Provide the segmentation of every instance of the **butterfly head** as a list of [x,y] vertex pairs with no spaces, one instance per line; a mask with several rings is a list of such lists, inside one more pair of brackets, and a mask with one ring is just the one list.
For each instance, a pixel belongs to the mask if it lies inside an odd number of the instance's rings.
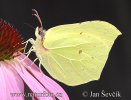
[[35,34],[36,38],[44,40],[43,39],[45,35],[46,30],[45,32],[45,30],[40,30],[40,28],[38,27],[36,27]]

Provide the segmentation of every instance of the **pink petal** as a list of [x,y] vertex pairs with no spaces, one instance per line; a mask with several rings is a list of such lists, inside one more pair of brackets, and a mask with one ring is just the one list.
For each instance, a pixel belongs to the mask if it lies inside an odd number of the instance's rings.
[[[28,58],[27,58],[22,62],[30,72],[32,72],[33,75],[40,81],[43,86],[45,86],[45,88],[47,88],[51,93],[56,94],[61,93],[62,95],[63,96],[58,96],[56,97],[60,100],[69,100],[69,98],[65,91],[62,89],[62,87],[53,80],[44,74],[41,73],[39,69],[36,65],[37,64],[32,64],[32,61]],[[18,57],[23,58],[27,57],[26,56],[22,54]]]
[[1,100],[6,100],[7,99],[6,94],[6,81],[4,77],[5,72],[3,72],[3,67],[1,63],[1,60],[0,63],[0,96]]
[[[24,100],[24,96],[21,94],[24,93],[24,84],[22,80],[16,71],[14,71],[13,67],[8,63],[9,61],[8,62],[4,61],[2,62],[1,60],[0,65],[1,65],[0,68],[0,74],[1,72],[0,78],[2,78],[2,84],[0,84],[0,93],[1,97],[0,95],[1,100],[19,100],[17,99],[21,100]],[[20,96],[16,96],[15,94],[12,93],[21,93]],[[1,94],[2,92],[2,96]]]
[[[18,61],[20,62],[17,64],[16,63],[14,67],[24,81],[32,91],[34,93],[41,93],[45,92],[48,93],[48,90],[47,90],[41,85],[37,79],[33,77],[34,76],[30,74],[32,73],[29,73],[25,67],[22,63],[23,62]],[[53,100],[53,98],[49,96],[50,97],[41,96],[43,97],[36,97],[40,100],[44,100],[42,99],[47,100]],[[14,59],[18,60],[20,59],[16,58]]]

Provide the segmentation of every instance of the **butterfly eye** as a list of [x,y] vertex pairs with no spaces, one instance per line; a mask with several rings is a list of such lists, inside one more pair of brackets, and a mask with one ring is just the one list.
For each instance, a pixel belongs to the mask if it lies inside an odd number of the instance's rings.
[[45,31],[39,31],[39,35],[43,38],[45,33],[43,32]]

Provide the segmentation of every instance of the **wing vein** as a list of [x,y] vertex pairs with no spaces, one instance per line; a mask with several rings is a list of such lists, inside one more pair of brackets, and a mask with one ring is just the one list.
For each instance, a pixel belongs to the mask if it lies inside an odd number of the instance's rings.
[[60,65],[58,61],[56,61],[54,57],[50,54],[50,55],[52,58],[60,68],[64,73],[64,70],[61,65]]

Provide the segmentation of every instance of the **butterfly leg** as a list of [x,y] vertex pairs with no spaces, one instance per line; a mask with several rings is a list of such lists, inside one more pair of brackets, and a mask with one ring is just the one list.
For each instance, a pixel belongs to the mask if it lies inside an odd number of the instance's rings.
[[[31,64],[30,66],[31,66],[38,60],[40,59],[36,58]],[[31,67],[30,68],[31,70]]]
[[41,60],[39,63],[39,68],[41,73],[42,73],[41,66]]
[[27,54],[27,57],[29,57],[29,55],[30,55],[32,51],[34,51],[33,45],[26,54]]
[[[41,62],[39,62],[39,68],[41,73],[42,73],[41,66]],[[31,66],[38,60],[40,59],[36,58],[32,63]]]
[[33,46],[35,44],[35,40],[32,38],[29,39],[21,44],[25,44],[24,51],[24,55],[28,44],[29,43],[31,43]]
[[32,51],[34,51],[33,46],[32,46],[27,53],[24,54],[27,54],[25,58],[22,59],[23,62],[26,58],[28,58]]
[[40,59],[36,58],[32,63],[31,65],[32,65],[38,60]]

